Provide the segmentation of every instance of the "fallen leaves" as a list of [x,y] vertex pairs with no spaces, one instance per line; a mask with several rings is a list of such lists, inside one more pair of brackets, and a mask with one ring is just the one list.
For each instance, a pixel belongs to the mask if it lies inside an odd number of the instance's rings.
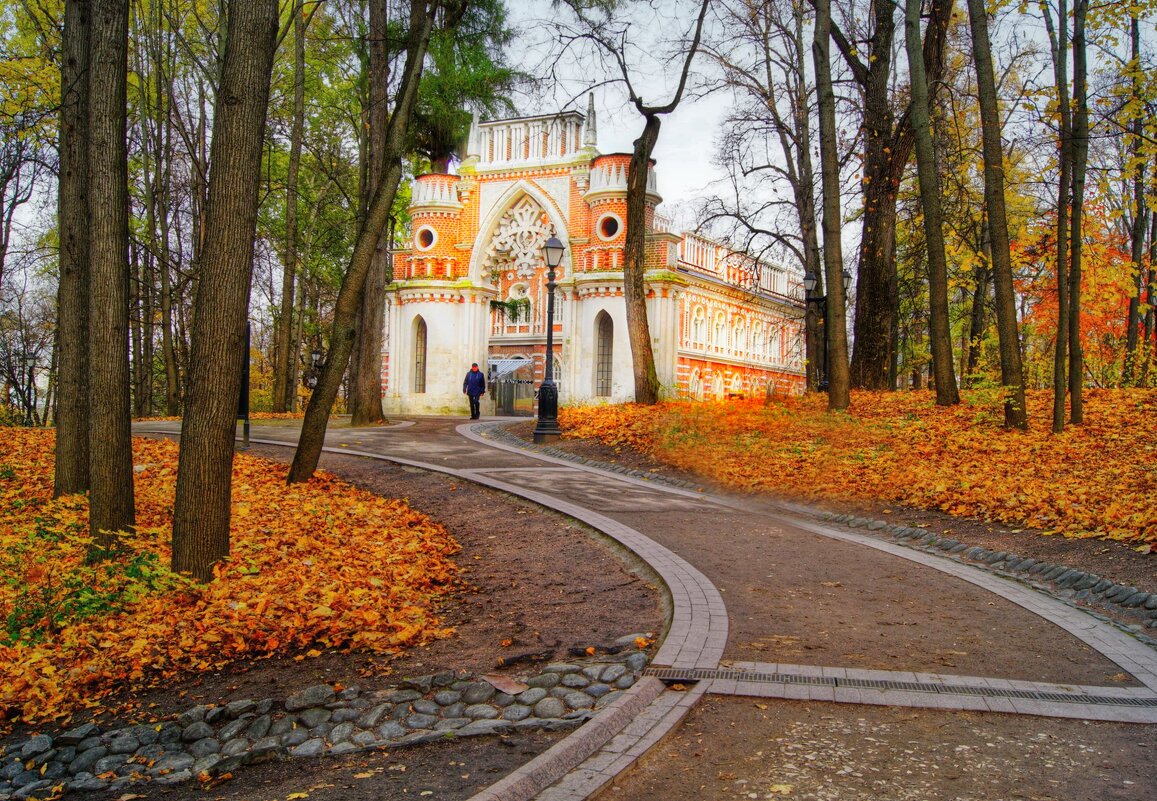
[[715,403],[670,402],[651,406],[628,405],[563,408],[559,420],[567,438],[593,438],[613,447],[632,447],[661,461],[737,489],[813,499],[869,499],[941,511],[1076,537],[1095,537],[1146,544],[1157,542],[1157,510],[1150,501],[1157,492],[1157,446],[1150,423],[1157,413],[1157,389],[1087,390],[1084,425],[1070,426],[1060,435],[1050,433],[1051,392],[1028,392],[1029,432],[1003,429],[1000,396],[991,392],[964,393],[966,402],[952,407],[936,407],[932,392],[854,392],[848,413],[827,413],[825,395],[813,394],[765,405],[758,401]]
[[235,457],[231,557],[217,567],[217,580],[202,587],[168,571],[177,446],[164,441],[134,440],[137,532],[121,536],[119,550],[107,561],[87,565],[87,501],[82,495],[51,499],[53,433],[46,430],[8,428],[0,442],[0,721],[39,721],[66,715],[118,689],[142,688],[189,673],[220,668],[238,659],[292,653],[305,659],[337,647],[387,653],[449,635],[434,613],[441,597],[457,585],[457,569],[450,558],[459,548],[447,531],[399,500],[378,498],[322,473],[306,484],[285,485],[285,467],[243,455]]

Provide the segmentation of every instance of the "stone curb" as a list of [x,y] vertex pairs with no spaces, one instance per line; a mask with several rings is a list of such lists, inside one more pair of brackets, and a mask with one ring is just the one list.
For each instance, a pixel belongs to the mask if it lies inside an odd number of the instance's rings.
[[468,801],[519,801],[532,798],[567,774],[614,737],[653,703],[663,692],[666,687],[658,679],[644,678],[629,691],[569,736],[521,767],[481,792],[471,797]]

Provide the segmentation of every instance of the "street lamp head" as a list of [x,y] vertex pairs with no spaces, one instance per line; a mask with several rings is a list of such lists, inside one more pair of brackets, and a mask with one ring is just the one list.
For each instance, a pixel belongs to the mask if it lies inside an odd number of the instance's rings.
[[850,271],[845,268],[842,273],[843,281],[843,286],[845,294],[849,293],[852,282],[852,275]]
[[815,272],[810,270],[805,272],[803,279],[803,284],[805,291],[810,294],[815,291],[818,283],[818,278]]
[[543,248],[547,265],[552,269],[557,268],[562,260],[565,249],[564,245],[556,236],[551,236],[544,244]]
[[316,368],[321,362],[322,356],[322,352],[318,349],[314,348],[311,352],[311,365]]

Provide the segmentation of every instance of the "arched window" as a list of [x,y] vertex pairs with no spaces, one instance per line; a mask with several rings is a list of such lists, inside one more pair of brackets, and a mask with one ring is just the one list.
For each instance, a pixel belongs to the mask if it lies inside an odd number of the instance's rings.
[[726,320],[723,311],[716,312],[715,318],[712,344],[718,348],[723,348],[727,345],[725,329]]
[[715,399],[722,399],[724,396],[724,378],[722,372],[716,371],[713,376],[712,387],[712,394]]
[[419,394],[426,392],[427,342],[427,325],[423,318],[419,316],[415,320],[414,339],[414,375],[413,392]]
[[737,318],[734,322],[732,348],[736,354],[743,354],[747,351],[745,336],[746,331],[744,322],[742,318]]
[[613,321],[605,311],[600,311],[595,322],[597,347],[596,358],[595,393],[596,397],[610,397],[612,393],[613,355]]
[[705,313],[702,306],[696,306],[692,313],[691,336],[692,344],[702,346],[705,340]]

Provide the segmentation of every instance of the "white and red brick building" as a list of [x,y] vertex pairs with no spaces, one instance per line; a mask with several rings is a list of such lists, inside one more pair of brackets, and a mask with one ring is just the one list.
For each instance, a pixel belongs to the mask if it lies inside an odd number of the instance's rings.
[[[632,400],[633,381],[622,286],[623,282],[628,154],[598,154],[593,111],[478,123],[473,126],[467,154],[456,175],[422,175],[414,181],[410,212],[413,222],[411,247],[394,255],[394,282],[388,287],[382,379],[386,413],[460,413],[463,407],[461,384],[470,362],[479,362],[496,378],[489,411],[529,414],[543,372],[546,337],[546,271],[541,245],[554,234],[568,246],[556,276],[554,332],[555,377],[562,403]],[[699,235],[671,233],[654,212],[660,201],[652,169],[647,193],[647,310],[659,378],[667,396],[703,399],[763,394],[771,382],[777,392],[800,392],[804,387],[800,275],[738,253]]]

